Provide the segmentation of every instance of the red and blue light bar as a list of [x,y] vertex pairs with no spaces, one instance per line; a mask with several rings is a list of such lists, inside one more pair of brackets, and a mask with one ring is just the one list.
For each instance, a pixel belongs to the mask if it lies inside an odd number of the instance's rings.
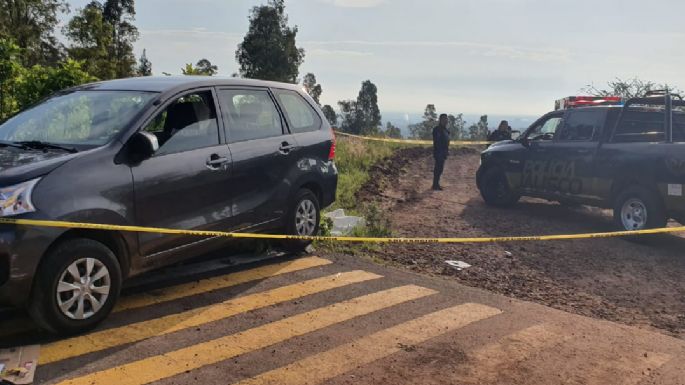
[[555,101],[555,110],[566,109],[589,106],[612,105],[624,105],[625,99],[619,96],[593,97],[595,96],[571,96]]

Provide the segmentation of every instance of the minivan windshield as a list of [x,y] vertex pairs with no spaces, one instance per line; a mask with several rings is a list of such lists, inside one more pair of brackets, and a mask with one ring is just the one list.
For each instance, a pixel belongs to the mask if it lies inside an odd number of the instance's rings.
[[12,142],[39,142],[75,146],[94,147],[104,145],[114,138],[157,94],[151,92],[129,91],[99,91],[83,90],[59,94],[49,98],[37,105],[16,115],[0,126],[0,141],[5,143]]

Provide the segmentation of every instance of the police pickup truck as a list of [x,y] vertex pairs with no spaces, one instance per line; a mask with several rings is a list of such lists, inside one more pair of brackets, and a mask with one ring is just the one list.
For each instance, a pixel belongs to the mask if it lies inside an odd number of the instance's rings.
[[523,196],[535,197],[568,204],[581,204],[613,209],[616,227],[621,230],[635,230],[664,227],[670,218],[685,224],[685,102],[677,95],[658,91],[649,93],[643,97],[625,100],[621,98],[571,97],[557,101],[557,109],[534,122],[518,139],[496,143],[481,154],[481,165],[477,173],[477,185],[485,202],[491,206],[504,207],[514,205]]

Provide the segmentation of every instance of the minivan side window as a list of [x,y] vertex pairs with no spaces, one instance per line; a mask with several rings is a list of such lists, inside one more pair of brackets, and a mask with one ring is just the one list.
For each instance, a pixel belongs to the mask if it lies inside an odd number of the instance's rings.
[[261,139],[283,135],[283,129],[281,117],[267,90],[223,89],[219,91],[219,97],[223,118],[228,130],[227,135],[229,143],[251,140]]
[[309,103],[300,95],[296,91],[288,90],[282,90],[278,89],[273,91],[284,110],[286,116],[288,120],[289,126],[292,133],[301,133],[315,131],[321,128],[322,121],[319,116]]
[[559,141],[592,141],[595,136],[595,133],[601,131],[605,118],[605,110],[576,110],[574,111],[569,111],[564,121],[563,127],[559,131],[557,137]]
[[555,134],[563,121],[562,117],[556,116],[547,119],[539,123],[528,133],[527,138],[532,141],[547,140],[552,140]]
[[211,91],[204,91],[185,95],[176,100],[168,106],[151,121],[143,130],[153,134],[158,138],[159,147],[156,156],[182,152],[213,146],[220,145],[219,134],[216,111]]
[[665,133],[664,129],[665,121],[665,112],[662,106],[661,109],[650,107],[631,106],[624,109],[623,113],[617,126],[613,138],[613,142],[660,142],[665,140]]

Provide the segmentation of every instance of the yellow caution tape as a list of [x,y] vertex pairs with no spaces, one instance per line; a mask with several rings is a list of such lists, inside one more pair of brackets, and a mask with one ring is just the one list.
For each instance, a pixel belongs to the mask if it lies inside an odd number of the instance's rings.
[[535,241],[566,240],[620,237],[641,235],[685,232],[685,226],[643,230],[557,235],[498,237],[462,238],[385,238],[373,237],[319,236],[300,236],[209,231],[186,230],[135,226],[99,224],[58,221],[0,218],[0,224],[41,227],[116,231],[181,235],[188,235],[210,237],[224,237],[242,239],[289,240],[322,241],[354,242],[363,243],[401,243],[434,244],[485,243]]
[[[383,138],[371,137],[355,135],[338,131],[335,131],[336,135],[354,138],[363,140],[384,142],[391,143],[405,144],[424,145],[433,145],[433,142],[429,140],[401,139]],[[450,145],[458,146],[469,145],[489,145],[495,143],[490,141],[451,141]]]

